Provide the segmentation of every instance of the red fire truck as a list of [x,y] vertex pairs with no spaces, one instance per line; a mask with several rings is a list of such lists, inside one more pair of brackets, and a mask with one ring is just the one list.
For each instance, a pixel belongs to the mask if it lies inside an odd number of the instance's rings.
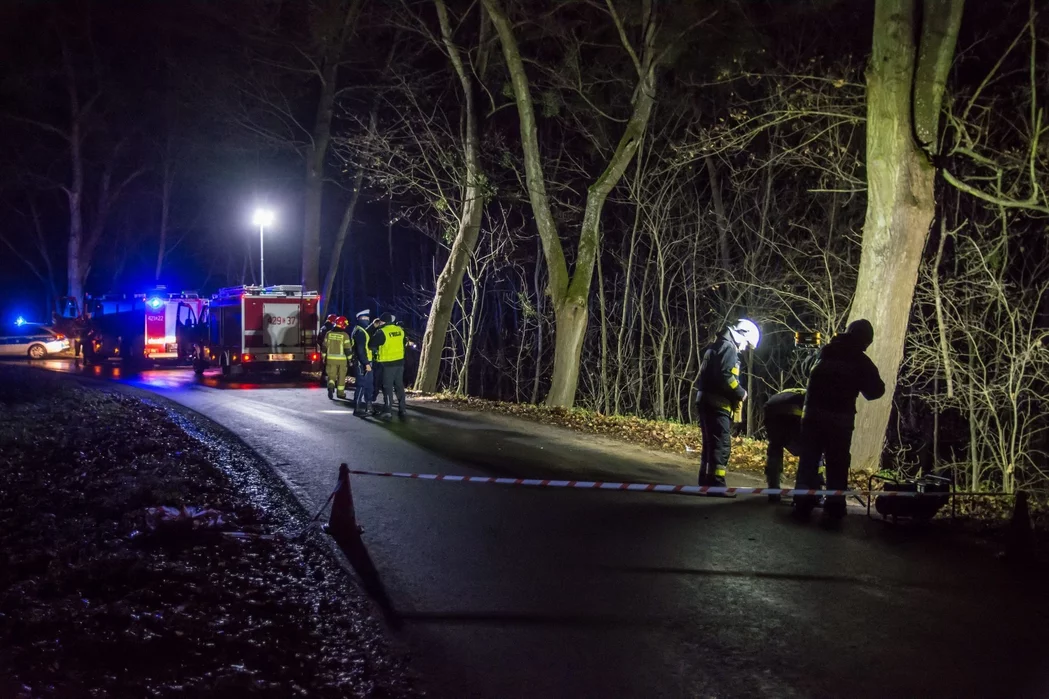
[[193,292],[171,293],[161,288],[145,294],[112,294],[85,297],[85,306],[90,316],[86,323],[83,351],[85,362],[89,364],[115,358],[132,363],[150,362],[189,363],[198,351],[201,322],[206,313],[208,302]]
[[207,367],[216,364],[221,368],[223,376],[232,376],[250,372],[278,372],[294,376],[306,371],[319,371],[321,358],[317,345],[319,293],[306,291],[299,285],[223,287],[211,300],[207,312],[207,336],[194,364],[195,373],[202,374]]

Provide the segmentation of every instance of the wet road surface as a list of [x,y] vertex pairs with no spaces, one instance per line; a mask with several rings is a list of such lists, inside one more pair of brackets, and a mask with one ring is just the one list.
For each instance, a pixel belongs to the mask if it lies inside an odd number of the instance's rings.
[[[786,506],[772,507],[758,499],[721,500],[650,494],[541,490],[354,476],[354,497],[366,544],[401,624],[394,633],[411,650],[415,666],[441,695],[456,697],[1000,697],[1049,697],[1049,617],[1038,586],[1010,575],[988,553],[954,545],[935,531],[917,536],[851,515],[840,533],[793,522]],[[601,440],[566,448],[529,423],[491,420],[414,405],[406,422],[383,423],[353,417],[349,405],[328,401],[322,388],[224,383],[179,369],[109,377],[155,393],[205,415],[235,433],[270,462],[311,510],[330,495],[341,460],[356,468],[473,475],[566,476],[604,479],[691,482],[690,474],[617,455]],[[45,368],[69,371],[68,362],[45,362]]]

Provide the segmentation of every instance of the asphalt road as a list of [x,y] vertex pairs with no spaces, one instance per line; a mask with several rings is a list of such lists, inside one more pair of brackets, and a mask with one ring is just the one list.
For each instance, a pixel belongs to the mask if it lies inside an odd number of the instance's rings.
[[[850,515],[841,532],[793,522],[786,506],[774,507],[756,499],[723,500],[634,493],[559,491],[362,477],[354,477],[353,490],[366,544],[400,623],[394,633],[410,648],[415,666],[443,696],[492,698],[623,697],[1049,697],[1049,626],[1043,587],[1012,576],[986,552],[957,545],[935,531],[917,535]],[[604,479],[619,470],[635,477],[656,473],[640,460],[616,462],[616,451],[600,440],[575,440],[565,448],[550,430],[413,406],[406,422],[385,424],[353,417],[347,405],[329,402],[321,389],[221,384],[213,379],[198,382],[189,371],[153,371],[117,380],[151,391],[201,413],[234,432],[276,467],[310,508],[321,504],[331,492],[340,460],[359,468],[464,474],[563,475]],[[667,470],[663,477],[686,481],[683,472]]]

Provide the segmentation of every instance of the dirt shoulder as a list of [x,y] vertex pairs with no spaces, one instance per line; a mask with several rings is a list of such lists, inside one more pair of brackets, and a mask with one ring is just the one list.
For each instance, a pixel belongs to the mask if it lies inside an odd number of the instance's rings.
[[80,383],[76,379],[8,366],[0,370],[0,697],[165,697],[169,696],[322,697],[404,697],[424,695],[398,652],[387,640],[371,606],[346,575],[323,541],[294,536],[305,527],[306,517],[246,448],[197,428],[157,405],[120,392]]

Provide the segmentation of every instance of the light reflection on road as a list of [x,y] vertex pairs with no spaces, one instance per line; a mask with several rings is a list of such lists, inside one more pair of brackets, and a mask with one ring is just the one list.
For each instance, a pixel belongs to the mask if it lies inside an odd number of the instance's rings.
[[291,381],[279,376],[269,377],[265,376],[253,377],[251,382],[224,380],[218,371],[210,371],[199,377],[192,370],[184,368],[151,368],[132,372],[117,364],[102,364],[88,367],[68,359],[48,359],[31,363],[34,366],[61,373],[77,374],[85,377],[109,379],[146,388],[171,391],[183,390],[198,386],[224,390],[258,390],[282,388],[307,388],[317,390],[323,389],[317,383],[304,380]]

